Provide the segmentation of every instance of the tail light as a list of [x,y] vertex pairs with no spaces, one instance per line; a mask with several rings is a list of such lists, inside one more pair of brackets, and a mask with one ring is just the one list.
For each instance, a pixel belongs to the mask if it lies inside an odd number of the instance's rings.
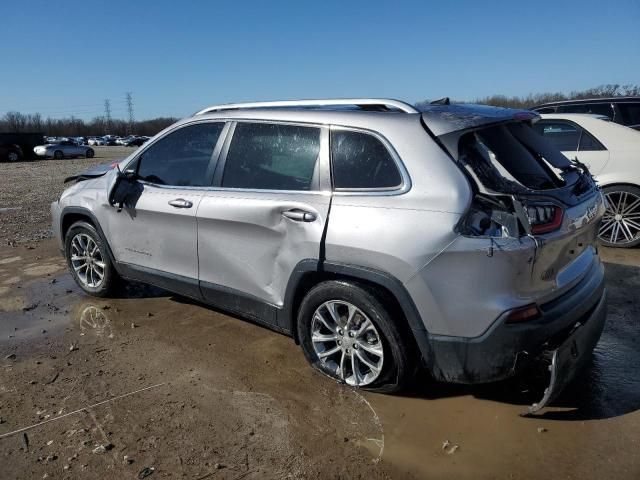
[[563,210],[557,206],[549,204],[542,205],[528,205],[526,208],[528,219],[531,226],[531,234],[541,234],[550,232],[556,230],[561,226],[563,217]]
[[541,313],[537,305],[535,304],[531,304],[512,310],[507,317],[506,323],[519,323],[535,319],[539,317]]

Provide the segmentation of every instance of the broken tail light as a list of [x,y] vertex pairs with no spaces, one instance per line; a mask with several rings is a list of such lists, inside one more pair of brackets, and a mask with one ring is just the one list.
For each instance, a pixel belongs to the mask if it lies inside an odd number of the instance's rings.
[[510,207],[497,197],[490,197],[478,194],[474,197],[469,209],[463,218],[458,227],[461,234],[474,237],[519,237],[518,220]]
[[526,208],[527,217],[531,226],[531,234],[544,234],[556,230],[561,226],[563,217],[563,210],[558,206],[550,204],[542,204],[538,205],[527,205]]

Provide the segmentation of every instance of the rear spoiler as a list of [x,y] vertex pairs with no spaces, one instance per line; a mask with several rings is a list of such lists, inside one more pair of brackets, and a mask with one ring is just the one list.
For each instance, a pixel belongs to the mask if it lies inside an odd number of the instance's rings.
[[440,137],[453,132],[471,129],[512,120],[517,121],[536,121],[540,118],[538,113],[531,111],[488,106],[484,105],[464,104],[451,105],[443,104],[430,104],[421,108],[423,122],[435,137]]

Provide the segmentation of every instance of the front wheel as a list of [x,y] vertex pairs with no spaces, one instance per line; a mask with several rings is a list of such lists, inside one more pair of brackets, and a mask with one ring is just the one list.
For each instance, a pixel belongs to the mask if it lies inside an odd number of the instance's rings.
[[599,230],[598,236],[602,244],[609,247],[617,247],[628,248],[640,245],[640,188],[633,186],[626,185],[622,186],[613,186],[604,188],[603,192],[607,201],[607,208]]
[[85,155],[86,158],[93,158],[95,154],[94,150],[90,148],[86,150]]
[[59,160],[63,159],[64,156],[62,151],[58,150],[56,150],[53,155],[54,159]]
[[337,381],[354,387],[389,393],[400,391],[415,369],[410,363],[409,342],[404,339],[399,326],[382,302],[385,298],[382,292],[367,285],[349,281],[326,281],[312,288],[303,300],[298,313],[298,336],[305,356],[313,367]]
[[117,286],[119,277],[112,263],[105,243],[92,224],[82,221],[78,221],[71,226],[65,236],[65,255],[69,269],[77,284],[88,294],[99,297],[106,297],[113,293]]

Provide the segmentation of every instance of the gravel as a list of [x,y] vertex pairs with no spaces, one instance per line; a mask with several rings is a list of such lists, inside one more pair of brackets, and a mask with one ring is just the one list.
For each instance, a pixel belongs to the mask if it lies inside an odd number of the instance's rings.
[[94,165],[120,160],[131,154],[135,150],[127,147],[94,147],[97,156],[91,159],[82,158],[58,160],[41,160],[10,163],[0,163],[0,241],[0,245],[11,245],[27,243],[51,237],[50,203],[57,199],[65,188],[64,179]]

